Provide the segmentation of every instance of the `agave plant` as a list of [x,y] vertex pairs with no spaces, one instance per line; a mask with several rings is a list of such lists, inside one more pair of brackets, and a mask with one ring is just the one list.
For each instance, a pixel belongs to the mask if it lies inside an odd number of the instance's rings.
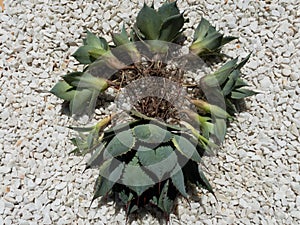
[[[118,117],[117,112],[104,118],[94,125],[89,127],[69,127],[80,134],[71,140],[76,147],[71,153],[83,155],[91,152],[91,157],[85,169],[98,168],[99,174],[95,184],[93,201],[102,196],[116,195],[124,203],[126,211],[129,214],[148,204],[155,205],[168,216],[173,211],[175,199],[180,195],[188,199],[187,189],[192,184],[205,189],[214,194],[213,189],[200,166],[203,162],[202,157],[212,155],[214,151],[224,139],[226,132],[226,124],[236,112],[236,101],[256,93],[243,87],[248,86],[241,76],[241,68],[247,61],[249,56],[237,64],[238,59],[231,60],[215,72],[202,77],[199,83],[188,83],[180,70],[172,69],[163,59],[162,55],[168,55],[169,47],[166,43],[170,42],[183,44],[185,39],[183,26],[186,21],[177,6],[176,2],[166,2],[157,10],[144,4],[137,17],[136,22],[129,35],[124,26],[120,33],[112,34],[113,43],[109,43],[104,39],[88,32],[83,44],[73,55],[79,63],[85,65],[83,71],[69,73],[52,88],[51,93],[64,100],[70,115],[92,114],[100,97],[99,94],[112,87],[117,93],[135,81],[147,77],[162,77],[166,80],[172,80],[182,87],[191,87],[195,90],[189,93],[184,97],[194,109],[190,108],[180,108],[172,111],[172,104],[164,99],[163,95],[143,97],[132,107],[127,110],[128,116],[128,121],[113,120]],[[194,42],[189,47],[192,53],[202,56],[219,54],[222,46],[236,38],[230,37],[224,37],[211,26],[203,17],[195,32]],[[177,90],[165,89],[171,95]],[[136,40],[140,40],[141,44],[137,44]],[[125,53],[126,57],[119,57]]]

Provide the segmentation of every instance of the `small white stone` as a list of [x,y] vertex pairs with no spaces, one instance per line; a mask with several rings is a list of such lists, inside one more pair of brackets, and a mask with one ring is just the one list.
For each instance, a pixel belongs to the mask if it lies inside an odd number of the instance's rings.
[[263,78],[260,82],[261,87],[264,88],[269,89],[272,85],[272,83],[269,77],[268,78],[267,76]]
[[287,68],[285,68],[282,70],[282,74],[285,76],[290,76],[291,74],[291,70]]
[[293,106],[294,109],[296,110],[300,110],[300,103],[295,103]]
[[51,219],[48,213],[45,213],[43,219],[43,224],[49,225],[47,224],[53,224]]
[[106,11],[103,16],[105,20],[109,20],[110,18],[110,12],[108,11]]
[[78,212],[78,216],[82,218],[87,218],[87,214],[85,210],[83,208],[79,207]]
[[256,32],[258,27],[258,21],[254,20],[256,21],[251,22],[250,25],[250,29],[254,32]]
[[244,199],[240,199],[239,201],[239,205],[243,208],[247,208],[249,205]]
[[299,79],[299,74],[295,72],[291,74],[290,77],[292,81],[298,81]]
[[300,184],[295,182],[292,182],[291,185],[292,190],[298,195],[300,195]]
[[58,190],[61,190],[65,188],[67,185],[67,183],[66,182],[62,182],[60,183],[54,187]]
[[5,204],[3,200],[1,198],[0,200],[0,214],[2,215],[4,211],[5,207]]
[[6,166],[1,166],[0,169],[0,174],[6,174],[10,172],[11,170],[11,168]]
[[300,196],[297,196],[296,200],[296,204],[298,207],[299,209],[300,205]]
[[295,211],[290,212],[290,215],[295,218],[300,219],[300,214],[298,210],[293,210]]

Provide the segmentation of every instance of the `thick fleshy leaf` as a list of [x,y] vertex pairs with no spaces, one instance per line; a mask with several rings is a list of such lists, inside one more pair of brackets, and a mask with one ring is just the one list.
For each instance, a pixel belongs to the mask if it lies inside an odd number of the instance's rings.
[[226,124],[226,120],[224,119],[216,119],[214,125],[214,133],[217,138],[218,138],[219,142],[222,142],[224,140],[226,132],[227,127]]
[[126,29],[125,31],[125,26],[123,25],[121,33],[114,33],[112,36],[113,41],[116,46],[119,46],[130,43],[130,41],[127,34]]
[[162,21],[160,17],[156,11],[152,8],[144,4],[143,8],[142,8],[138,14],[136,21],[137,28],[138,28],[145,37],[145,39],[149,40],[153,40],[158,39],[161,25],[162,23]]
[[203,147],[205,151],[206,151],[210,154],[213,155],[213,153],[211,149],[219,147],[216,144],[210,141],[205,137],[199,134],[198,130],[196,130],[193,126],[188,123],[184,121],[181,121],[181,124],[189,129],[192,134],[197,138],[198,142],[198,144],[196,144],[193,143],[193,145],[196,145],[197,149],[199,144]]
[[89,52],[96,48],[95,47],[87,45],[86,45],[79,47],[72,55],[79,63],[84,64],[89,64],[96,60],[95,58],[91,58],[91,56]]
[[75,92],[74,87],[70,86],[67,82],[63,81],[59,81],[50,91],[50,93],[51,93],[64,100],[69,101],[74,98]]
[[85,40],[84,41],[84,45],[88,45],[98,49],[101,49],[108,50],[108,44],[106,40],[104,38],[100,38],[98,37],[94,34],[89,31],[87,31],[87,36]]
[[158,200],[158,207],[162,209],[161,210],[168,214],[170,214],[172,211],[174,205],[174,201],[168,196],[169,186],[169,181],[168,179],[165,183],[160,195],[159,199]]
[[129,194],[126,194],[125,190],[122,190],[119,194],[119,198],[120,198],[122,202],[126,204],[132,200],[134,196],[133,195],[130,191]]
[[204,38],[207,34],[208,30],[211,25],[210,24],[207,20],[202,17],[200,22],[196,29],[195,30],[194,37],[194,41],[198,40],[199,41],[203,40]]
[[184,178],[183,173],[179,165],[177,163],[177,165],[174,169],[171,174],[171,179],[173,184],[181,194],[185,197],[187,197],[187,195],[185,187],[185,182]]
[[137,155],[141,163],[145,168],[145,169],[149,170],[157,176],[159,182],[160,181],[161,181],[166,174],[172,171],[175,166],[177,162],[177,157],[172,147],[168,146],[163,146],[158,148],[154,150],[146,147],[140,146],[137,151]]
[[236,90],[232,91],[231,96],[232,99],[241,99],[257,94],[257,92],[251,90],[245,89],[234,89]]
[[132,110],[130,113],[131,116],[140,120],[140,119],[148,121],[152,121],[153,123],[157,124],[162,127],[166,127],[168,131],[185,131],[187,130],[179,126],[175,125],[168,124],[160,121],[154,118],[149,117],[137,111]]
[[134,133],[137,138],[138,139],[144,142],[151,143],[161,143],[169,141],[172,137],[172,134],[168,131],[166,129],[162,129],[162,128],[156,125],[152,124],[147,124],[143,125],[139,125],[134,128]]
[[236,67],[237,70],[239,70],[246,64],[249,59],[251,55],[251,53],[247,55]]
[[158,14],[162,20],[163,21],[167,20],[170,17],[180,14],[180,12],[177,6],[176,1],[170,3],[169,2],[165,2],[158,10]]
[[99,170],[99,175],[96,182],[95,186],[95,190],[93,200],[101,196],[104,196],[109,193],[116,182],[120,179],[122,172],[124,168],[124,163],[120,164],[114,169],[111,171],[110,172],[110,168],[112,161],[113,160],[109,160],[105,162],[102,165]]
[[234,87],[236,82],[240,75],[240,74],[239,70],[235,70],[229,75],[229,79],[228,80],[222,89],[223,95],[226,96],[229,94],[230,94]]
[[90,50],[89,49],[88,53],[92,62],[94,62],[94,61],[102,56],[103,56],[109,53],[109,52],[103,49],[95,48],[94,48]]
[[234,40],[238,39],[238,37],[228,36],[226,36],[222,38],[221,46],[222,45],[224,45]]
[[225,100],[226,106],[226,111],[231,115],[235,115],[233,114],[237,113],[237,110],[235,106],[230,100],[226,98]]
[[119,156],[120,155],[124,154],[131,150],[135,143],[135,139],[131,131],[132,130],[125,130],[125,131],[118,133],[115,136],[108,144],[105,149],[104,154],[104,159],[106,159]]
[[83,40],[84,46],[79,47],[76,52],[72,55],[79,63],[84,64],[90,64],[102,55],[106,53],[108,50],[108,45],[107,41],[103,38],[100,38],[88,31],[87,30],[87,35],[86,39]]
[[101,78],[93,76],[91,74],[84,72],[86,73],[78,72],[73,72],[75,73],[70,73],[64,76],[63,79],[69,84],[76,87],[83,88],[92,88],[96,90],[103,91],[107,89],[108,88],[108,84],[106,79]]
[[123,171],[125,163],[118,160],[113,159],[109,159],[109,160],[103,162],[101,166],[99,168],[99,175],[100,175],[107,178],[110,181],[114,183],[116,183],[121,177],[121,175]]
[[234,59],[229,61],[222,66],[222,67],[212,74],[205,76],[201,79],[203,80],[202,83],[207,86],[210,87],[221,86],[228,78],[231,72],[234,70],[238,59],[236,58]]
[[197,162],[199,163],[203,161],[202,160],[198,152],[197,151],[196,146],[192,144],[189,140],[182,136],[176,135],[175,134],[172,140],[172,141],[177,150],[183,155],[187,158]]
[[126,166],[124,172],[123,176],[122,181],[123,184],[128,187],[132,190],[136,192],[138,196],[142,195],[146,190],[153,186],[154,186],[155,183],[145,172],[136,162],[134,166],[134,164],[130,164]]
[[85,112],[86,112],[88,106],[90,101],[93,94],[93,92],[92,91],[87,89],[82,89],[84,90],[76,91],[73,98],[70,102],[69,105],[71,115],[72,114],[79,115]]
[[242,78],[238,78],[234,86],[234,88],[238,88],[242,87],[249,86]]
[[223,35],[219,33],[216,33],[216,34],[208,36],[204,39],[201,41],[197,41],[192,44],[190,48],[190,50],[194,53],[198,55],[207,54],[205,53],[210,53],[216,50],[221,46],[222,38]]
[[177,36],[182,28],[184,24],[184,19],[182,14],[180,14],[168,18],[166,21],[164,21],[160,30],[160,33],[159,40],[166,41],[173,41]]
[[209,182],[202,171],[199,168],[199,175],[201,180],[202,181],[198,182],[198,186],[199,185],[207,190],[215,196],[213,189]]
[[91,157],[87,163],[85,170],[86,169],[92,168],[96,167],[99,167],[102,163],[103,160],[102,155],[106,143],[102,143],[97,147],[96,148]]

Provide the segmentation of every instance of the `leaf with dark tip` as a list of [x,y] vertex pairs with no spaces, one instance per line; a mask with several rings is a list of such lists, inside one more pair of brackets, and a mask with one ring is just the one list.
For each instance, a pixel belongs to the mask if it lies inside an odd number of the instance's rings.
[[257,92],[251,90],[245,89],[234,89],[236,90],[232,91],[231,96],[232,99],[241,99],[257,94]]
[[251,53],[247,55],[236,67],[237,70],[239,70],[246,64],[249,59],[251,55]]
[[165,183],[160,195],[159,199],[158,200],[158,207],[166,213],[169,214],[171,213],[173,208],[174,202],[173,200],[169,198],[168,193],[169,185],[169,181],[168,179]]
[[118,156],[126,153],[131,150],[135,143],[135,138],[134,138],[132,133],[131,130],[126,130],[122,132],[116,134],[114,138],[109,142],[104,151],[104,160],[108,159],[109,158],[117,157]]
[[59,81],[50,91],[50,93],[51,93],[64,100],[69,101],[74,97],[75,93],[74,87],[70,86],[67,82],[63,81]]
[[183,173],[179,165],[177,163],[177,165],[174,169],[171,174],[171,179],[173,184],[182,195],[182,196],[187,197],[187,195],[185,187],[185,182]]
[[125,190],[123,190],[119,193],[119,197],[124,204],[128,204],[128,202],[130,202],[133,198],[134,197],[132,193],[130,191],[129,194],[126,194]]
[[196,148],[189,140],[182,136],[176,135],[175,134],[172,140],[172,141],[177,150],[184,156],[187,158],[197,162],[201,164],[202,160]]
[[226,111],[231,115],[235,115],[233,114],[237,113],[237,110],[235,106],[230,100],[226,98],[225,100],[226,106]]
[[132,190],[136,192],[138,196],[141,196],[146,190],[155,185],[155,183],[145,172],[137,163],[133,163],[135,164],[128,164],[125,168],[122,180],[122,184],[123,184],[128,187]]
[[234,88],[239,88],[247,86],[249,86],[243,79],[239,78],[236,80],[235,86],[234,84]]
[[168,19],[164,21],[161,27],[160,32],[159,40],[166,41],[173,41],[179,33],[182,28],[184,24],[184,19],[182,14],[180,14],[168,18]]
[[228,36],[226,36],[222,38],[221,46],[222,45],[224,45],[234,40],[238,39],[238,37]]
[[127,208],[127,213],[126,211],[127,215],[132,213],[138,210],[138,206],[133,202],[130,202]]
[[159,182],[160,181],[161,181],[166,174],[172,171],[172,170],[176,165],[177,161],[177,157],[172,147],[168,146],[162,146],[154,150],[146,147],[140,146],[137,151],[137,155],[141,163],[146,169],[151,171],[152,172],[157,176]]
[[199,175],[201,180],[202,181],[197,184],[201,186],[204,188],[214,195],[215,196],[213,189],[209,182],[202,171],[199,169]]
[[222,66],[222,67],[212,74],[205,76],[201,79],[203,84],[209,87],[221,86],[228,78],[230,74],[234,69],[236,65],[238,59],[236,58],[234,59],[229,61]]
[[99,168],[99,175],[100,175],[115,183],[116,182],[120,179],[124,166],[125,163],[115,159],[110,159],[105,161],[104,161]]
[[102,153],[106,143],[102,143],[97,147],[96,148],[91,157],[87,163],[85,170],[86,169],[92,168],[96,167],[99,167],[101,165],[102,161]]
[[158,9],[158,14],[162,20],[163,21],[164,21],[170,17],[174,16],[179,14],[180,12],[177,6],[176,1],[170,3],[166,2]]
[[140,11],[136,19],[136,23],[137,27],[145,37],[145,39],[149,40],[153,40],[158,39],[159,35],[159,32],[161,25],[162,22],[160,17],[156,11],[152,8],[144,4],[143,8]]
[[222,89],[223,95],[226,96],[232,91],[234,87],[236,82],[240,75],[240,71],[239,70],[235,70],[229,75],[229,79],[228,80]]
[[95,186],[95,190],[93,200],[101,196],[104,196],[109,193],[116,182],[120,179],[122,172],[124,168],[124,163],[120,164],[112,171],[109,170],[112,162],[112,160],[105,161],[99,169],[99,175],[96,182]]
[[69,126],[68,128],[75,131],[80,132],[88,132],[92,131],[95,127],[94,126],[88,127],[77,127]]
[[172,137],[172,134],[168,131],[156,125],[152,124],[146,124],[144,125],[139,125],[134,128],[134,133],[137,138],[138,139],[144,142],[149,143],[161,143],[169,141]]

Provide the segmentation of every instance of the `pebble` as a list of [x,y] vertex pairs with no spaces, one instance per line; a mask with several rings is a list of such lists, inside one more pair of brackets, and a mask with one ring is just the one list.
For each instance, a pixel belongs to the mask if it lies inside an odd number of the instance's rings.
[[286,68],[285,67],[282,71],[282,74],[285,76],[290,76],[291,74],[291,70]]
[[78,210],[78,216],[81,218],[87,218],[87,214],[85,210],[84,209],[80,207]]
[[300,103],[295,103],[293,106],[293,107],[295,110],[299,110],[300,112]]
[[67,183],[65,182],[61,182],[61,183],[55,186],[55,187],[57,190],[61,190],[65,188],[67,185]]

